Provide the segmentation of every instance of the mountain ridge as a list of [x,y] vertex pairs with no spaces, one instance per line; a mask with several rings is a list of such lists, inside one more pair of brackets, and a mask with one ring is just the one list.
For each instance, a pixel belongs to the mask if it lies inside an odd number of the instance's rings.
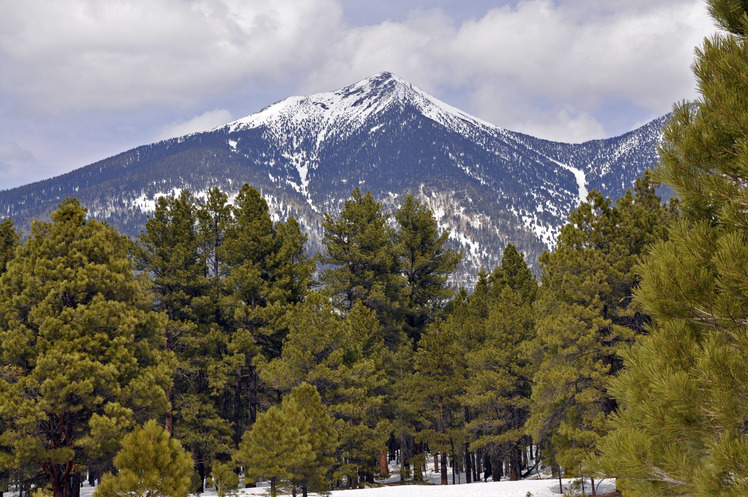
[[0,215],[12,216],[26,231],[33,217],[45,217],[64,197],[77,196],[94,217],[106,220],[131,237],[138,234],[158,196],[187,188],[199,197],[216,185],[231,195],[246,181],[262,192],[277,220],[295,215],[309,237],[309,251],[322,250],[322,212],[337,214],[355,186],[369,191],[389,209],[394,209],[405,194],[412,194],[434,211],[441,228],[451,230],[451,243],[465,252],[465,268],[457,280],[465,283],[482,267],[491,268],[499,263],[504,244],[514,242],[534,267],[541,251],[552,248],[561,226],[588,190],[595,189],[614,199],[623,195],[641,173],[656,161],[664,116],[619,137],[572,144],[548,141],[494,126],[436,99],[408,82],[384,72],[332,92],[284,99],[248,116],[207,131],[140,146],[57,177],[0,192]]

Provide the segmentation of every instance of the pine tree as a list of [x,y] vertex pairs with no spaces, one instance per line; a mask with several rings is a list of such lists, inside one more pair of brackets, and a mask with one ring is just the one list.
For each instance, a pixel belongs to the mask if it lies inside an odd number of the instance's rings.
[[232,207],[232,221],[227,230],[225,242],[226,278],[227,297],[223,301],[226,315],[231,317],[231,338],[229,349],[235,372],[231,385],[234,393],[232,401],[235,433],[241,433],[256,420],[260,397],[264,390],[257,372],[256,362],[273,359],[280,355],[286,331],[282,316],[295,304],[303,300],[309,288],[315,263],[304,252],[305,237],[295,219],[290,218],[284,223],[273,224],[267,203],[257,190],[245,184],[238,194]]
[[[614,205],[595,190],[571,215],[568,224],[563,227],[555,252],[541,255],[541,286],[536,305],[538,316],[534,352],[537,370],[533,379],[530,431],[539,443],[550,442],[556,452],[556,460],[572,475],[586,473],[589,468],[583,464],[585,458],[595,453],[598,441],[606,432],[606,418],[617,406],[607,388],[608,382],[622,367],[621,349],[633,344],[648,318],[632,301],[632,293],[639,280],[633,269],[638,257],[646,253],[651,242],[666,236],[665,229],[672,216],[672,210],[659,204],[649,177],[639,179],[634,195],[630,191]],[[650,208],[653,214],[643,214]]]
[[407,195],[395,215],[399,228],[395,236],[395,249],[401,270],[405,276],[407,287],[407,302],[404,306],[404,315],[406,330],[413,343],[417,343],[424,328],[437,317],[447,302],[454,294],[454,288],[447,284],[448,277],[458,268],[461,258],[461,252],[447,249],[445,245],[450,234],[447,230],[440,234],[436,220],[430,210],[416,201],[411,195]]
[[748,70],[748,2],[733,0],[710,0],[708,4],[714,20],[726,31],[706,40],[698,51],[694,68],[701,96],[695,103],[676,106],[673,117],[667,126],[656,175],[674,188],[680,199],[683,217],[671,227],[668,240],[657,244],[639,269],[643,282],[636,298],[653,317],[648,336],[624,355],[626,367],[611,388],[621,406],[613,420],[611,433],[603,440],[600,467],[608,474],[615,475],[628,496],[654,495],[737,496],[748,495],[748,448],[746,430],[748,387],[748,336],[746,328],[748,287],[748,250],[746,206],[748,177],[746,139],[748,120],[748,90],[745,81]]
[[505,460],[509,460],[510,480],[520,480],[522,465],[522,452],[526,439],[524,426],[529,414],[532,372],[531,364],[526,355],[525,348],[534,335],[534,315],[532,307],[537,291],[537,282],[521,255],[512,244],[508,244],[504,251],[501,265],[494,271],[489,279],[491,283],[490,309],[486,318],[482,323],[484,339],[465,352],[467,381],[463,401],[473,414],[468,427],[473,436],[471,450],[485,450],[496,460],[491,466],[499,466]]
[[214,462],[209,482],[209,486],[214,486],[218,497],[226,497],[236,495],[239,483],[239,475],[236,471],[235,464],[228,462]]
[[335,422],[327,407],[323,405],[321,398],[315,387],[305,383],[293,388],[285,402],[284,409],[302,411],[307,424],[311,449],[314,457],[306,464],[300,465],[293,470],[294,476],[292,480],[296,485],[301,487],[303,497],[307,497],[308,491],[323,492],[329,490],[333,467],[336,462],[335,458],[339,435],[335,427]]
[[11,218],[5,218],[0,224],[0,274],[6,271],[5,270],[9,261],[13,258],[16,248],[20,243],[21,236],[16,230],[13,222]]
[[[147,272],[153,282],[154,309],[165,313],[169,319],[166,330],[166,349],[175,353],[176,365],[174,376],[174,388],[168,392],[171,406],[166,416],[165,428],[189,448],[195,460],[195,467],[201,478],[205,476],[205,468],[216,453],[228,453],[231,447],[229,422],[216,406],[217,391],[228,381],[225,360],[229,338],[216,322],[218,304],[214,295],[215,283],[210,280],[207,257],[209,253],[205,250],[204,235],[199,231],[197,206],[189,191],[183,190],[178,197],[159,197],[153,216],[147,222],[139,239],[140,244],[133,249],[138,268]],[[212,193],[220,200],[220,191]]]
[[288,484],[301,486],[305,497],[308,489],[322,490],[326,488],[325,476],[332,467],[337,435],[332,418],[322,404],[319,395],[313,387],[307,384],[301,384],[293,389],[280,405],[271,407],[268,411],[259,415],[255,424],[245,434],[235,457],[236,461],[244,466],[247,477],[252,480],[267,479],[271,484],[271,496],[277,495],[278,487]]
[[[56,497],[78,495],[79,471],[89,449],[113,443],[125,425],[164,413],[168,404],[165,392],[170,386],[171,362],[164,350],[164,318],[150,310],[151,299],[141,279],[135,278],[127,254],[129,242],[108,225],[85,219],[86,211],[77,201],[68,199],[51,216],[52,222],[34,222],[28,239],[8,265],[0,281],[0,423],[4,428],[0,445],[10,449],[0,460],[4,467],[38,467],[45,473]],[[108,420],[120,429],[110,431],[92,429],[95,416]]]
[[370,193],[363,194],[356,187],[337,220],[326,214],[323,224],[326,253],[321,262],[333,266],[324,271],[321,278],[336,307],[345,312],[350,311],[357,302],[376,312],[385,329],[387,345],[394,349],[402,340],[399,334],[397,321],[402,305],[401,293],[405,285],[405,281],[401,274],[393,245],[393,230],[387,224],[388,217]]
[[186,497],[189,493],[193,465],[191,456],[184,451],[181,444],[157,424],[155,420],[150,420],[122,439],[122,447],[113,461],[118,474],[107,473],[103,477],[101,483],[94,493],[94,497],[116,497],[124,495],[147,497]]
[[458,335],[453,327],[446,326],[439,320],[428,327],[422,336],[414,360],[414,373],[411,385],[411,392],[409,396],[423,414],[424,425],[417,436],[427,442],[432,451],[441,454],[441,484],[446,485],[448,481],[446,455],[450,453],[455,438],[461,439],[456,432],[461,426],[459,398],[463,385],[459,380],[463,362]]
[[358,302],[346,316],[341,316],[324,294],[311,293],[304,304],[297,305],[286,317],[289,332],[284,344],[282,357],[260,366],[263,379],[273,387],[286,392],[306,382],[317,388],[323,403],[340,423],[340,472],[355,484],[358,471],[373,472],[376,457],[384,447],[389,434],[389,424],[381,415],[384,408],[384,394],[388,385],[386,370],[389,353],[384,344],[380,326],[373,312]]

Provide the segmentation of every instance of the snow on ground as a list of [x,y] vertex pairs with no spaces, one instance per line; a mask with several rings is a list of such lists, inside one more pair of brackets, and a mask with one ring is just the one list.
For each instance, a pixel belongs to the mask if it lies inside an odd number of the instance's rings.
[[[461,475],[462,484],[451,485],[452,476],[449,472],[449,485],[440,485],[440,475],[429,470],[427,477],[429,484],[417,485],[413,484],[403,485],[392,485],[399,480],[399,476],[394,476],[388,480],[383,481],[384,486],[363,489],[339,490],[331,492],[331,497],[560,497],[558,479],[538,479],[534,476],[530,479],[518,481],[483,482],[483,481],[465,484],[464,474]],[[265,483],[261,483],[257,488],[240,488],[237,493],[238,497],[262,497],[270,495],[269,486]],[[597,494],[606,494],[615,490],[614,480],[603,480],[597,487]],[[81,497],[91,497],[95,488],[85,485],[81,490]],[[217,497],[214,489],[208,487],[201,497]],[[574,480],[564,478],[563,483],[566,490],[573,484]],[[585,483],[586,495],[591,495],[588,479]],[[576,492],[568,495],[581,495],[581,489],[577,488]],[[290,492],[285,492],[281,490],[278,495],[290,495]],[[310,497],[321,497],[316,494],[310,493]]]

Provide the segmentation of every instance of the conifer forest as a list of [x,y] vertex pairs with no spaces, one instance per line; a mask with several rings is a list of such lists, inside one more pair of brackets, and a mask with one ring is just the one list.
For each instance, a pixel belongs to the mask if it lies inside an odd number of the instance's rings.
[[[159,201],[139,237],[131,240],[88,214],[76,199],[65,199],[46,221],[37,220],[24,238],[8,217],[0,225],[0,492],[77,497],[84,479],[98,482],[96,496],[143,495],[183,497],[211,485],[222,497],[238,486],[268,481],[271,495],[366,487],[396,468],[402,482],[422,482],[427,465],[439,468],[442,484],[452,484],[458,473],[469,483],[489,478],[518,480],[543,467],[555,476],[592,478],[613,477],[624,496],[748,496],[748,0],[708,0],[709,10],[722,31],[699,46],[693,67],[701,98],[677,105],[666,127],[659,162],[615,202],[593,190],[570,216],[552,250],[540,256],[537,276],[513,244],[506,245],[499,267],[482,269],[470,290],[449,284],[463,254],[450,249],[433,213],[411,195],[390,213],[370,194],[355,188],[338,216],[324,215],[324,252],[312,257],[305,250],[305,236],[295,218],[274,222],[267,203],[255,188],[245,184],[234,199],[215,187],[204,200],[187,191]],[[673,201],[662,202],[654,190],[661,183],[676,192]]]

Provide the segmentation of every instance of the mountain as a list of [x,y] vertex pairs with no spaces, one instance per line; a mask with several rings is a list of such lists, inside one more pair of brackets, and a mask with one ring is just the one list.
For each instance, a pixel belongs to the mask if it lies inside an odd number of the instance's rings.
[[612,199],[622,196],[640,174],[655,162],[665,116],[620,137],[577,144],[553,142],[499,128],[453,108],[390,73],[381,73],[336,91],[282,100],[256,113],[215,129],[139,147],[54,178],[0,192],[0,216],[10,216],[26,231],[32,219],[46,217],[62,199],[75,195],[94,217],[107,221],[129,236],[138,235],[157,198],[186,188],[201,197],[213,186],[234,194],[246,181],[262,192],[276,218],[297,217],[308,235],[311,252],[322,250],[322,213],[337,214],[355,186],[369,191],[389,209],[395,209],[404,195],[410,193],[433,209],[441,227],[451,229],[451,242],[464,250],[463,272],[456,280],[468,284],[480,267],[492,268],[500,262],[503,248],[510,241],[523,251],[533,267],[542,251],[551,248],[568,215],[593,187]]

